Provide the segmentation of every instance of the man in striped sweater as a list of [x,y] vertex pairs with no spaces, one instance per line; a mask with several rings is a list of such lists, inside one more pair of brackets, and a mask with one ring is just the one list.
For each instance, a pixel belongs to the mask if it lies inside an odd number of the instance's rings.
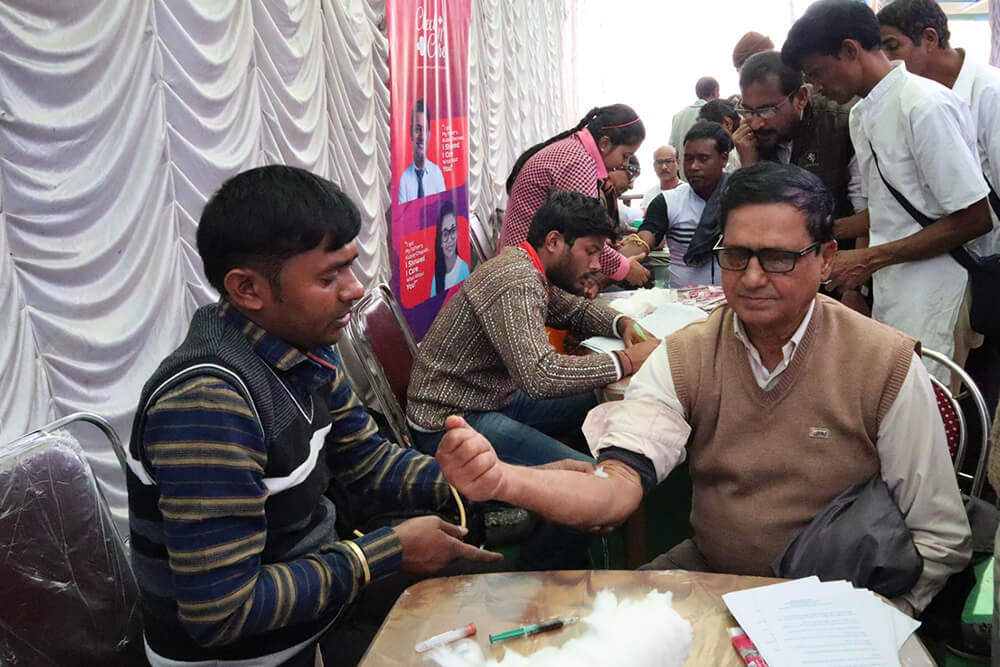
[[500,557],[461,542],[466,530],[427,515],[351,539],[337,530],[351,503],[369,512],[418,510],[450,512],[458,499],[431,458],[386,442],[344,378],[334,344],[349,321],[351,305],[364,291],[351,271],[360,221],[358,209],[334,184],[303,170],[270,165],[245,172],[227,181],[206,205],[196,236],[206,275],[223,299],[196,312],[182,345],[164,360],[144,387],[131,434],[128,476],[132,561],[140,588],[147,658],[152,665],[312,665],[317,642],[341,664],[355,664],[381,621],[372,599],[385,596],[385,576],[402,571],[418,574],[432,573],[457,558],[485,561]]

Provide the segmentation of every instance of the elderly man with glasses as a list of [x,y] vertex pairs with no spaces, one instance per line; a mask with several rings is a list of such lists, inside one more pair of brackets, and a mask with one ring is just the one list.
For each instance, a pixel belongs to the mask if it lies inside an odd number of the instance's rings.
[[[647,567],[757,575],[788,574],[776,562],[817,517],[828,516],[833,500],[856,485],[878,485],[907,549],[919,554],[905,584],[889,597],[912,615],[922,610],[951,574],[965,567],[971,552],[970,531],[951,465],[928,374],[918,359],[916,340],[867,318],[818,293],[819,285],[829,276],[837,245],[833,238],[832,197],[816,176],[797,167],[766,162],[734,172],[722,196],[723,236],[716,250],[728,303],[707,318],[667,337],[632,379],[623,401],[603,404],[590,413],[583,428],[604,475],[522,468],[499,462],[487,440],[454,416],[436,454],[445,477],[471,499],[497,498],[537,512],[551,520],[587,529],[603,529],[620,523],[638,507],[643,495],[688,457],[693,490],[691,518],[693,536],[651,562]],[[853,532],[866,540],[855,552],[853,539],[835,541],[834,549],[849,553],[836,563],[855,573],[887,542],[866,523]],[[853,576],[855,585],[870,585],[871,579]]]
[[680,163],[677,150],[673,146],[665,145],[656,149],[653,154],[653,169],[659,180],[658,184],[649,189],[644,195],[640,203],[640,209],[644,212],[654,198],[660,194],[678,187],[683,182],[679,176]]
[[835,216],[839,218],[851,215],[865,207],[864,199],[860,195],[860,182],[849,132],[849,113],[853,102],[841,105],[818,95],[811,95],[800,72],[784,65],[778,52],[766,51],[755,54],[746,60],[740,74],[742,103],[735,108],[743,123],[733,133],[734,146],[743,166],[749,166],[763,160],[794,164],[816,174],[833,194],[835,202]]

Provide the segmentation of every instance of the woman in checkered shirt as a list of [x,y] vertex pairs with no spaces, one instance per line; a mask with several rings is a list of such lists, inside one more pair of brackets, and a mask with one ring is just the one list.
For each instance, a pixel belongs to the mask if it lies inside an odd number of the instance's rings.
[[[528,149],[516,162],[507,181],[509,200],[500,236],[500,248],[525,242],[532,217],[553,189],[571,190],[596,198],[610,170],[627,166],[629,158],[637,151],[645,136],[643,123],[633,109],[623,103],[592,109],[576,126]],[[634,285],[644,285],[649,279],[649,271],[641,265],[642,256],[627,258],[608,244],[600,257],[602,272],[612,280],[624,280]]]

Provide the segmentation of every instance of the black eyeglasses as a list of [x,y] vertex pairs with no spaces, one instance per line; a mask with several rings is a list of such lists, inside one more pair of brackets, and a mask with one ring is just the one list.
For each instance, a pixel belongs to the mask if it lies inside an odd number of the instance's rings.
[[756,116],[764,120],[770,119],[776,115],[782,106],[790,102],[791,98],[795,93],[791,93],[776,105],[756,108],[749,108],[745,107],[741,104],[735,108],[736,113],[743,119],[749,119]]
[[672,164],[677,162],[676,158],[667,158],[665,159],[658,159],[654,160],[654,166],[665,166],[669,164]]
[[756,257],[763,271],[770,273],[787,273],[793,271],[799,258],[805,256],[814,250],[818,256],[822,244],[818,240],[799,252],[775,248],[762,248],[755,250],[749,248],[736,246],[728,247],[722,246],[722,236],[713,248],[720,266],[723,270],[742,271],[746,269],[752,257]]
[[627,165],[629,166],[615,167],[609,170],[609,172],[619,171],[623,171],[632,179],[636,178],[640,173],[640,169],[631,165]]

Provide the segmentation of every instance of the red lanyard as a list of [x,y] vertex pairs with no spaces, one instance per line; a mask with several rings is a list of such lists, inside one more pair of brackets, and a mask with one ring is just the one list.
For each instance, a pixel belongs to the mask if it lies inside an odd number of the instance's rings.
[[321,365],[331,370],[335,371],[337,370],[336,366],[316,355],[310,352],[306,354],[308,358]]
[[529,242],[525,241],[517,245],[517,247],[526,251],[536,269],[538,270],[542,277],[548,291],[550,291],[549,282],[545,270],[535,249]]

